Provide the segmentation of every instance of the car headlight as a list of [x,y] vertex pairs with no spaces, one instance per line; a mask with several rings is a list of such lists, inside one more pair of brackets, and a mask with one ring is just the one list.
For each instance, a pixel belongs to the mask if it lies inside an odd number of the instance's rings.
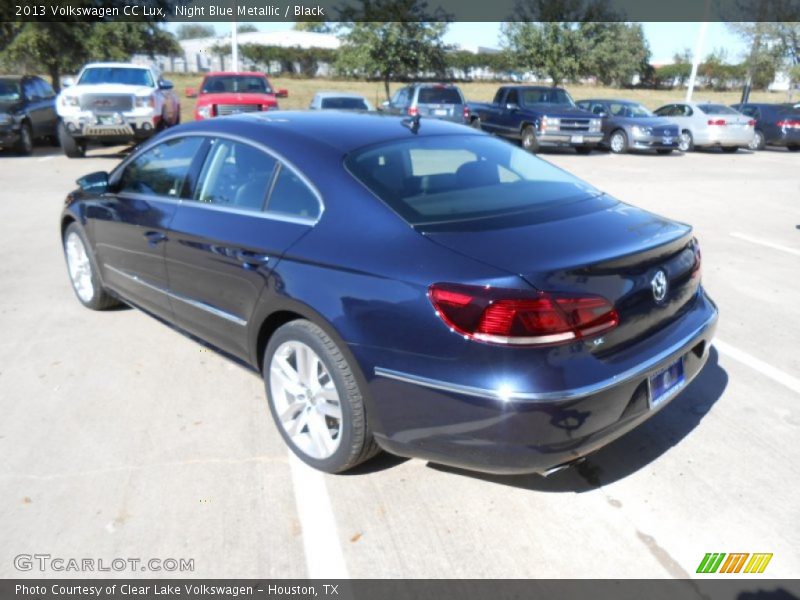
[[62,106],[69,107],[75,107],[79,106],[79,100],[77,96],[69,95],[62,95],[60,99]]
[[1,113],[3,114],[0,114],[0,126],[8,125],[9,124],[13,122],[13,119],[11,115],[5,113]]
[[560,130],[560,118],[556,118],[552,117],[544,116],[541,122],[541,130]]
[[590,132],[600,132],[601,130],[601,119],[590,119]]
[[632,129],[634,135],[643,136],[651,136],[653,131],[652,127],[637,126],[633,126]]
[[155,107],[155,99],[153,95],[146,96],[137,96],[135,99],[135,106],[138,108],[150,107],[153,108]]
[[205,105],[197,108],[197,112],[200,117],[204,119],[212,117],[212,107],[209,105]]

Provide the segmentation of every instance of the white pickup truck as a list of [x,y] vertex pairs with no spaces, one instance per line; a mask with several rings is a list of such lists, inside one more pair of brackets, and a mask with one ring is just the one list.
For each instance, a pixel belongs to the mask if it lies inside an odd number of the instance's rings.
[[56,109],[60,118],[59,129],[59,140],[64,153],[71,158],[84,156],[88,143],[94,141],[114,143],[138,142],[165,128],[180,123],[180,104],[171,82],[163,79],[154,67],[124,63],[89,63],[82,69],[75,83],[60,93],[56,103]]

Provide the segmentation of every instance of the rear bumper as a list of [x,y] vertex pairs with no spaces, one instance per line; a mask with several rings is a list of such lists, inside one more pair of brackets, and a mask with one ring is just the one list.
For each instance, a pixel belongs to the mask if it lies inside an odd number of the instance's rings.
[[[380,445],[390,452],[477,471],[506,474],[543,472],[579,459],[606,445],[651,417],[678,395],[701,370],[707,359],[717,320],[717,308],[702,292],[693,309],[668,327],[625,351],[616,374],[583,385],[555,390],[539,391],[534,388],[517,391],[485,389],[377,367],[371,384],[376,422],[375,435]],[[686,382],[672,391],[656,408],[651,408],[649,378],[682,357]]]
[[793,129],[789,130],[782,130],[779,136],[773,139],[767,140],[767,145],[779,146],[783,147],[800,145],[800,129]]
[[723,131],[715,132],[707,131],[696,136],[694,140],[694,146],[701,146],[739,147],[746,147],[752,142],[755,130],[752,127],[747,129],[739,131]]

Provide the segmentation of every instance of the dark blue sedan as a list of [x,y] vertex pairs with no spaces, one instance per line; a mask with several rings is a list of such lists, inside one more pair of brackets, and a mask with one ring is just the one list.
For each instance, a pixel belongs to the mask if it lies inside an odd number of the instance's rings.
[[78,298],[87,308],[102,309],[119,302],[136,306],[263,374],[272,417],[289,447],[308,464],[328,472],[344,472],[380,450],[493,473],[553,472],[600,448],[658,412],[696,376],[706,362],[718,312],[701,285],[699,248],[690,227],[619,202],[569,174],[508,143],[455,123],[377,115],[279,112],[227,117],[175,127],[141,146],[110,173],[88,174],[68,197],[60,224],[69,275]]

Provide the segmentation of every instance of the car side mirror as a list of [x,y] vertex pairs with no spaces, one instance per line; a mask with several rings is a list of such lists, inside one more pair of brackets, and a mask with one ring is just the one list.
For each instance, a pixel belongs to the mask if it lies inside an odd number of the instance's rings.
[[516,111],[520,108],[519,107],[517,103],[507,103],[506,105],[506,109],[510,111]]
[[98,171],[86,175],[77,180],[77,182],[82,191],[95,194],[101,194],[106,193],[109,189],[109,176],[107,172],[103,171]]
[[276,92],[276,97],[281,98],[287,98],[289,95],[288,90],[284,89],[278,89]]
[[74,85],[75,81],[73,77],[64,77],[61,82],[61,86],[62,88],[66,88],[71,86]]
[[174,86],[172,82],[168,80],[161,80],[159,83],[159,89],[167,90],[171,90]]
[[595,113],[597,117],[604,118],[605,118],[609,115],[604,111],[600,111],[602,112]]
[[195,98],[198,96],[198,92],[197,88],[189,87],[188,86],[185,90],[185,96],[188,98]]

